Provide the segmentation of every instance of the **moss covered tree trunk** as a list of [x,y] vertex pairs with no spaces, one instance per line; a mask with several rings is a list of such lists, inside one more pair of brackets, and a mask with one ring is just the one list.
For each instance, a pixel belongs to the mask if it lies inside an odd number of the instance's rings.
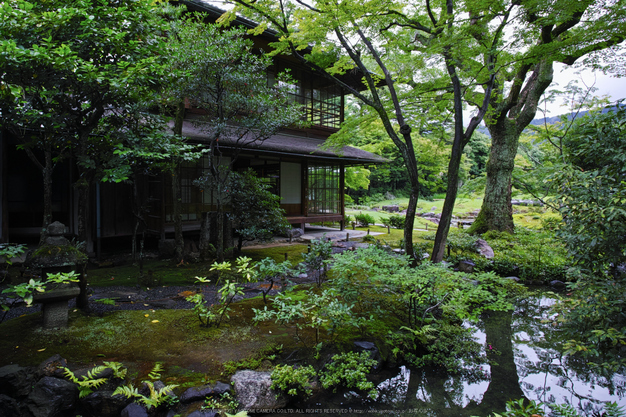
[[498,86],[500,101],[492,101],[492,111],[484,118],[492,138],[492,144],[488,161],[486,167],[486,184],[485,195],[479,215],[468,232],[476,234],[480,234],[490,230],[514,232],[511,203],[511,186],[512,176],[520,135],[535,117],[541,97],[553,80],[553,61],[546,59],[532,65],[527,65],[519,71],[516,80],[507,97],[503,99],[504,95],[504,83]]
[[481,234],[489,230],[505,231],[512,233],[514,229],[511,200],[511,179],[520,136],[514,124],[507,119],[499,120],[498,125],[489,127],[492,138],[492,146],[486,168],[487,172],[485,194],[480,213],[468,232]]

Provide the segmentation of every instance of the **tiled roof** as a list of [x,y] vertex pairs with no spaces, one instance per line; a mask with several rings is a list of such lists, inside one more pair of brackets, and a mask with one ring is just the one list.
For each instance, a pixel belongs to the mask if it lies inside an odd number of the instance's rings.
[[[316,138],[283,133],[279,133],[264,140],[255,140],[249,135],[238,140],[234,135],[222,135],[216,144],[222,149],[227,150],[236,148],[247,151],[254,151],[254,153],[276,156],[285,156],[300,157],[338,162],[343,162],[347,164],[361,164],[386,163],[386,159],[378,155],[350,146],[344,146],[339,149],[326,149],[322,147],[325,141],[323,138]],[[195,142],[202,143],[207,143],[211,141],[211,133],[195,125],[190,121],[186,120],[183,124],[182,135]]]

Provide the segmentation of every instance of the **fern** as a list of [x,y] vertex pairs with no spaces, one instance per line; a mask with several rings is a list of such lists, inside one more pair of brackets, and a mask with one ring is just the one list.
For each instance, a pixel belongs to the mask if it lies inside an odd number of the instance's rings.
[[125,378],[127,374],[127,369],[121,363],[117,362],[111,362],[103,361],[104,365],[108,368],[112,370],[115,378],[124,379],[126,379]]
[[113,395],[121,394],[129,398],[137,398],[137,402],[143,403],[147,409],[154,407],[156,408],[170,400],[169,392],[170,393],[179,385],[167,385],[160,389],[155,389],[154,384],[150,381],[144,381],[148,387],[150,392],[149,396],[146,396],[140,393],[136,388],[131,385],[118,387],[114,392]]
[[108,380],[105,378],[96,378],[96,376],[106,369],[106,366],[97,366],[92,369],[84,376],[80,379],[69,369],[67,367],[63,367],[65,376],[72,382],[78,385],[79,393],[79,398],[83,398],[91,393],[101,385],[105,383]]
[[154,366],[148,375],[149,378],[153,380],[158,380],[162,377],[160,373],[164,370],[163,365],[161,362],[156,362]]
[[568,404],[556,404],[551,406],[551,407],[553,411],[553,416],[556,417],[580,417],[580,416],[572,405]]
[[435,338],[435,334],[437,333],[437,329],[433,326],[429,325],[425,325],[418,329],[412,329],[403,325],[400,329],[402,330],[406,330],[412,333],[415,337],[420,343],[425,344],[431,340]]
[[608,403],[605,405],[604,414],[607,417],[624,417],[626,416],[626,412],[623,407],[618,406],[618,404],[613,402],[612,403]]

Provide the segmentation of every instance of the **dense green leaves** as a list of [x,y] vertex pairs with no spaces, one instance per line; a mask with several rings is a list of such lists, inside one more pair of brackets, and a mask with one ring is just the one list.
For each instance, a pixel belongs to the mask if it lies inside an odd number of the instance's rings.
[[559,196],[556,200],[564,221],[559,233],[577,264],[595,274],[603,275],[609,269],[617,274],[617,267],[626,261],[626,110],[620,107],[616,112],[600,113],[592,113],[580,119],[566,137],[566,156],[571,164],[554,176],[554,180],[559,186]]

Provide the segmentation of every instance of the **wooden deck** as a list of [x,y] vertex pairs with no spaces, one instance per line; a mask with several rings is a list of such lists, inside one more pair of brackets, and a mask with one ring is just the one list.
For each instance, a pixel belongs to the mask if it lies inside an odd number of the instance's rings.
[[[289,223],[293,225],[297,225],[304,230],[304,225],[307,223],[337,222],[342,223],[345,217],[341,214],[325,214],[323,215],[295,216],[291,215],[286,216]],[[343,230],[343,223],[341,229]]]

